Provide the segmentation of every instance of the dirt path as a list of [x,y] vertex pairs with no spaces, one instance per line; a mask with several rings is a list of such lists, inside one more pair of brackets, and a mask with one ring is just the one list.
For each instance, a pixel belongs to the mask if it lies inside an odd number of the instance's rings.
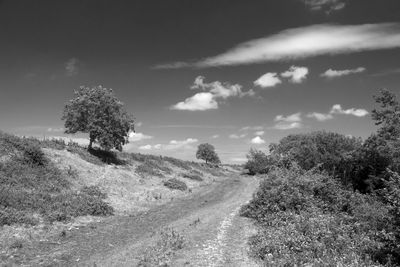
[[24,261],[27,265],[98,266],[135,266],[139,260],[143,249],[154,242],[154,233],[167,226],[172,227],[184,235],[187,241],[183,249],[179,251],[172,260],[172,266],[251,266],[255,265],[247,258],[246,243],[247,238],[251,233],[251,223],[244,218],[238,216],[239,207],[247,202],[257,187],[257,181],[250,177],[241,177],[236,175],[215,184],[198,193],[194,194],[189,198],[176,200],[170,203],[154,208],[147,212],[130,217],[126,216],[115,216],[98,223],[79,229],[73,229],[54,243],[37,243],[32,248],[27,247]]

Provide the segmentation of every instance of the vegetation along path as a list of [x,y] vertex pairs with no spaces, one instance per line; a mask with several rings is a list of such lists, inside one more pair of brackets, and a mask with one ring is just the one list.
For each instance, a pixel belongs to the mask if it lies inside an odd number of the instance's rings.
[[[132,216],[115,216],[79,229],[71,229],[59,242],[39,244],[29,248],[31,255],[26,255],[27,263],[37,265],[120,266],[150,266],[164,262],[171,266],[253,266],[247,255],[247,239],[251,234],[252,224],[245,218],[239,217],[238,212],[241,206],[251,199],[252,194],[257,188],[258,182],[255,178],[233,174],[232,176],[216,182],[197,193],[193,193],[190,197],[176,200],[143,213]],[[172,234],[167,235],[172,241],[159,242],[160,232],[167,227]],[[174,252],[174,240],[177,236],[182,236],[183,242]]]

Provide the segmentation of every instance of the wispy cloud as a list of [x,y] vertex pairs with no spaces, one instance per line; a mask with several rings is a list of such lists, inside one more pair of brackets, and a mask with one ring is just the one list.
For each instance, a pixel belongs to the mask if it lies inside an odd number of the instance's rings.
[[302,0],[309,9],[313,11],[319,11],[323,10],[327,13],[329,14],[333,11],[337,11],[343,9],[346,5],[345,1],[341,0]]
[[151,144],[144,145],[139,147],[139,149],[144,150],[175,150],[184,148],[185,149],[192,149],[193,147],[192,145],[198,142],[198,139],[192,138],[188,138],[184,140],[172,140],[167,144],[163,144],[149,145]]
[[313,112],[308,114],[307,113],[307,117],[316,119],[316,120],[320,121],[324,121],[328,120],[333,119],[333,118],[332,114],[319,113],[317,112]]
[[47,130],[47,132],[64,132],[65,128],[63,127],[56,127],[58,128],[49,127]]
[[213,139],[216,139],[220,137],[218,134],[216,134],[210,137]]
[[302,83],[306,78],[309,72],[308,68],[306,67],[291,66],[288,70],[282,73],[281,74],[282,77],[289,78],[289,81],[292,83]]
[[276,124],[272,127],[273,129],[282,130],[287,130],[291,129],[302,128],[303,125],[302,124],[301,113],[299,112],[287,116],[279,115],[276,116],[275,119]]
[[282,82],[277,75],[277,73],[273,72],[275,73],[266,73],[260,77],[255,81],[254,80],[254,85],[258,86],[262,88],[273,87],[281,83],[283,83]]
[[68,76],[74,76],[78,74],[79,72],[79,65],[80,61],[76,58],[70,58],[65,64],[65,74]]
[[265,140],[264,140],[259,136],[254,137],[252,140],[251,138],[251,143],[254,144],[260,145],[261,144],[265,144]]
[[259,131],[264,129],[264,127],[260,125],[261,126],[247,126],[240,128],[240,131],[245,131],[252,130]]
[[200,68],[221,66],[249,64],[276,61],[283,61],[306,58],[321,55],[327,55],[344,54],[365,51],[396,48],[400,48],[400,23],[380,23],[376,24],[344,25],[321,24],[285,30],[273,35],[266,37],[252,40],[240,44],[224,53],[195,62],[176,65],[167,64],[157,66],[161,68],[196,67]]
[[229,137],[231,139],[239,139],[243,138],[247,136],[247,134],[239,134],[241,135],[234,134],[230,134]]
[[191,88],[193,90],[201,90],[206,92],[195,93],[196,94],[170,107],[170,109],[177,110],[202,111],[207,110],[218,109],[219,105],[219,102],[231,97],[235,97],[254,96],[255,92],[252,90],[245,92],[242,91],[242,86],[238,84],[222,83],[220,81],[216,81],[209,83],[204,83],[205,77],[201,76],[197,76]]
[[337,70],[329,69],[327,70],[323,73],[320,76],[328,78],[334,78],[348,75],[352,74],[361,73],[367,70],[363,67],[359,67],[357,68],[351,69]]
[[261,136],[265,134],[265,131],[258,131],[253,134]]

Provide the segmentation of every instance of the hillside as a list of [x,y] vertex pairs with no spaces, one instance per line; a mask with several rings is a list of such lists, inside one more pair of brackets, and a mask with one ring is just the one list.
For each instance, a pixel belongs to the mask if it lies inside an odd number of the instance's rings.
[[0,237],[2,241],[0,247],[2,264],[15,257],[24,257],[17,252],[29,244],[42,240],[51,240],[71,229],[100,221],[106,216],[131,216],[177,199],[190,196],[233,172],[225,168],[216,168],[193,162],[184,161],[173,158],[131,153],[109,152],[94,150],[89,153],[86,149],[73,142],[67,143],[61,140],[41,140],[30,138],[21,138],[7,134],[0,133]]

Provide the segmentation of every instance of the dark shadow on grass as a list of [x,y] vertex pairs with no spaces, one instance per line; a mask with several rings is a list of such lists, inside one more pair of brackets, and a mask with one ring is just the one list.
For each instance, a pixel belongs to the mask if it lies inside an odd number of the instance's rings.
[[124,165],[126,165],[128,161],[120,159],[115,152],[102,150],[97,148],[95,149],[89,149],[88,152],[92,155],[98,158],[103,162],[107,164]]

